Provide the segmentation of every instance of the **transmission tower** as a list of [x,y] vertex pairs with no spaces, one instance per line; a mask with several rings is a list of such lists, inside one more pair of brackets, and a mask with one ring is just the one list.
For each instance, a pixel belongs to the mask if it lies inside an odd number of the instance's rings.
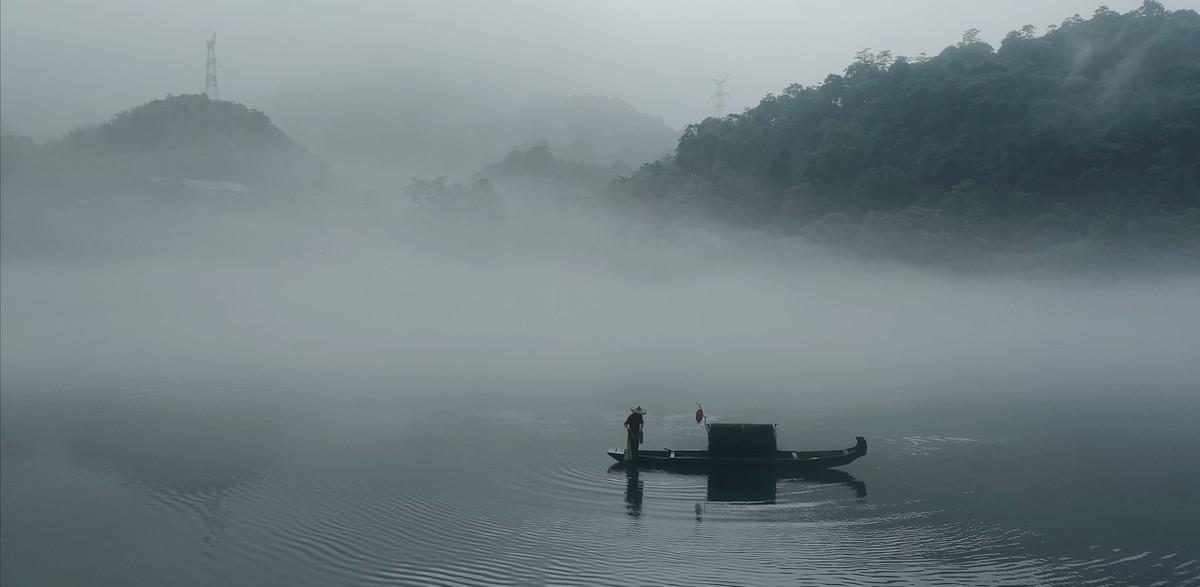
[[724,86],[730,76],[727,73],[724,77],[712,80],[716,90],[712,97],[714,100],[713,112],[718,117],[723,117],[726,112],[728,95],[724,88]]
[[206,41],[207,45],[207,57],[206,86],[205,93],[210,99],[219,100],[219,95],[217,73],[216,42],[216,35],[215,32],[210,40]]

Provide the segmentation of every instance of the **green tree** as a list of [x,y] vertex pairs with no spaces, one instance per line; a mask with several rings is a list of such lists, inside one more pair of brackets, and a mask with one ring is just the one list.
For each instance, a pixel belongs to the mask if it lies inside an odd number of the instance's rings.
[[1101,7],[1090,20],[1074,16],[1040,36],[1031,24],[1009,34],[997,50],[980,40],[978,28],[965,31],[962,40],[933,57],[910,60],[864,48],[844,71],[812,86],[793,84],[742,113],[689,125],[679,140],[674,156],[644,167],[609,191],[616,200],[641,203],[659,213],[679,209],[661,204],[686,202],[728,220],[802,231],[797,222],[814,222],[832,212],[898,235],[908,229],[926,232],[935,224],[940,238],[1019,243],[1023,237],[1046,243],[1072,234],[1081,239],[1113,234],[1108,218],[1121,218],[1126,242],[1146,241],[1187,250],[1200,236],[1165,239],[1150,233],[1195,225],[1182,219],[1200,207],[1200,78],[1200,15],[1190,10],[1167,11],[1158,2],[1149,2],[1125,15]]

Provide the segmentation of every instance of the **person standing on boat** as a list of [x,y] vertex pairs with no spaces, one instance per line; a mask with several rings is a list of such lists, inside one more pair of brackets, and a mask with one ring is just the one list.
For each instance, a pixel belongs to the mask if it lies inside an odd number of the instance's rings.
[[638,447],[643,439],[644,421],[643,416],[647,413],[640,405],[635,408],[631,409],[631,413],[627,418],[623,426],[627,429],[627,459],[633,459],[637,457]]

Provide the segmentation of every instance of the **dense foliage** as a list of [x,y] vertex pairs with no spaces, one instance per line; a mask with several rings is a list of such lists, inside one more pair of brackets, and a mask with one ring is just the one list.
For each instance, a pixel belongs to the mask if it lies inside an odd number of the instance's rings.
[[418,216],[452,220],[458,220],[466,218],[478,218],[493,221],[502,220],[505,214],[503,204],[491,182],[486,179],[479,179],[469,185],[449,182],[445,176],[433,179],[413,178],[411,182],[403,188],[403,192],[412,202],[414,211]]
[[412,247],[430,247],[447,252],[478,254],[494,246],[506,223],[508,215],[503,199],[488,179],[478,179],[468,184],[448,181],[445,176],[432,179],[413,178],[402,190],[412,204],[407,213],[402,216],[398,236]]
[[605,166],[589,164],[581,161],[568,161],[556,155],[548,143],[543,141],[524,149],[513,149],[501,160],[486,166],[476,175],[480,177],[495,180],[546,179],[563,181],[584,185],[600,185],[629,171],[629,165],[618,163]]
[[203,95],[181,95],[153,101],[120,113],[107,123],[77,130],[60,139],[40,146],[25,138],[4,134],[2,176],[6,189],[85,191],[90,193],[136,188],[154,177],[184,178],[239,182],[255,190],[309,189],[330,180],[326,165],[292,141],[261,112],[233,102],[211,100]]
[[672,215],[696,210],[725,219],[825,240],[870,240],[906,255],[925,256],[962,244],[1019,250],[1083,239],[1164,248],[1195,256],[1200,252],[1200,15],[1190,9],[1171,12],[1153,0],[1125,15],[1102,7],[1088,20],[1075,16],[1039,35],[1031,25],[1008,34],[997,51],[969,30],[960,42],[933,57],[907,58],[864,50],[846,70],[814,86],[793,85],[740,114],[708,119],[687,127],[673,156],[648,165],[613,187],[613,198]]

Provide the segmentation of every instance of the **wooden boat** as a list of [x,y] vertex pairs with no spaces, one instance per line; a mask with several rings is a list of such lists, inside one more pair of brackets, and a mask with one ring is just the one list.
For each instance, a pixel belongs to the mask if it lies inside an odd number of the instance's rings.
[[775,440],[774,425],[713,423],[708,426],[709,450],[638,450],[636,459],[626,460],[624,450],[610,449],[606,453],[623,466],[651,469],[701,470],[715,468],[767,467],[787,471],[801,471],[843,466],[867,454],[867,443],[864,437],[859,436],[855,445],[847,449],[815,451],[793,451],[777,450]]

